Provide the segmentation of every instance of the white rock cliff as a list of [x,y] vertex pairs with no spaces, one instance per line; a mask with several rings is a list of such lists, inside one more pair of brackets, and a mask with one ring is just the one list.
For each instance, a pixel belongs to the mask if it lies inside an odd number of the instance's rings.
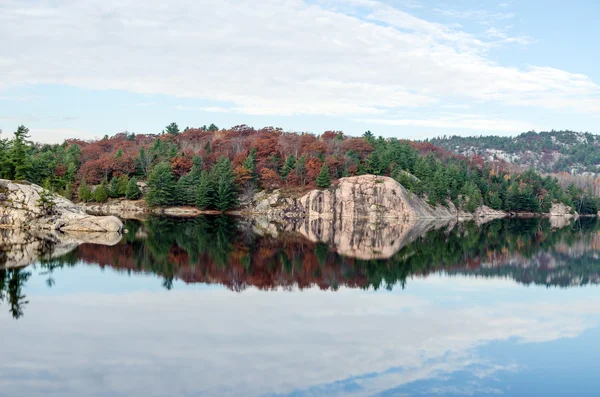
[[123,229],[123,222],[114,216],[93,216],[86,214],[84,210],[70,201],[58,195],[51,195],[55,205],[51,211],[45,211],[40,204],[40,194],[43,190],[40,186],[26,183],[17,183],[6,180],[0,179],[0,227],[5,228],[37,230],[55,230],[65,232],[99,232],[120,233]]

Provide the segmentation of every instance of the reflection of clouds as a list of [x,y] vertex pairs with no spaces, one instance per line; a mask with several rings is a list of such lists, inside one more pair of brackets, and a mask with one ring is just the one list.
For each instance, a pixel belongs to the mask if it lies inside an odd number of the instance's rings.
[[[492,379],[498,372],[518,370],[516,366],[494,363],[477,356],[475,348],[487,342],[516,338],[525,342],[540,342],[575,336],[596,323],[591,320],[600,312],[598,298],[588,296],[586,300],[570,299],[566,292],[561,303],[541,303],[536,290],[519,290],[524,297],[523,302],[483,304],[473,299],[451,307],[406,293],[376,293],[344,289],[334,293],[312,290],[301,292],[263,292],[252,290],[237,294],[219,289],[186,289],[181,291],[145,292],[107,295],[95,294],[42,297],[32,296],[25,317],[16,323],[1,311],[0,325],[5,343],[0,370],[0,387],[5,396],[162,396],[166,395],[237,396],[259,396],[297,392],[307,395],[327,392],[331,395],[367,396],[420,380],[437,379],[459,371],[470,370],[482,382],[459,388],[463,394],[471,390],[478,396],[488,386],[490,394],[496,385],[485,384],[484,379]],[[438,287],[435,283],[427,292],[434,297]],[[486,281],[478,281],[483,288]]]

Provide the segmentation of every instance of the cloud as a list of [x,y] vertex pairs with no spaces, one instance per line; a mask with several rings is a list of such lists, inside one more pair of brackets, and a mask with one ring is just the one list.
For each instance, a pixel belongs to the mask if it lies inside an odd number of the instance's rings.
[[[26,6],[20,1],[5,2],[0,19],[0,37],[11,37],[0,42],[0,87],[42,84],[64,84],[91,89],[115,89],[144,94],[161,94],[178,97],[207,99],[223,104],[222,108],[250,115],[327,115],[362,117],[391,114],[398,110],[433,109],[447,102],[475,101],[550,109],[560,106],[567,110],[592,114],[600,109],[600,87],[587,76],[535,65],[520,68],[503,66],[491,60],[490,52],[498,45],[523,44],[525,39],[512,38],[503,31],[490,29],[482,36],[473,35],[451,26],[430,22],[376,0],[316,0],[312,2],[297,0],[272,0],[252,2],[200,0],[196,1],[125,0],[114,3],[79,1],[42,2],[34,0]],[[511,13],[493,13],[494,17],[508,19]],[[479,17],[481,12],[471,12],[470,17]]]
[[483,20],[504,20],[511,19],[515,17],[515,13],[497,12],[490,12],[486,10],[467,10],[449,9],[445,9],[435,8],[433,11],[441,15],[449,17],[466,19]]
[[[52,292],[39,295],[28,293],[29,304],[24,318],[15,323],[5,312],[0,317],[5,339],[15,342],[4,346],[0,369],[0,382],[4,395],[94,395],[98,393],[133,396],[193,395],[212,396],[259,396],[309,390],[341,382],[360,385],[349,396],[370,396],[414,381],[436,379],[467,369],[476,380],[488,379],[501,372],[520,370],[519,363],[490,362],[478,355],[477,348],[490,342],[517,339],[522,342],[537,343],[575,336],[598,324],[600,306],[597,297],[578,298],[582,294],[562,294],[561,303],[548,303],[545,293],[508,284],[510,295],[523,294],[518,303],[508,303],[494,295],[503,280],[453,278],[445,282],[432,275],[427,281],[415,280],[414,289],[426,287],[421,297],[408,293],[377,293],[342,288],[337,293],[312,289],[301,292],[248,290],[239,294],[219,288],[203,289],[196,286],[174,291],[117,293],[113,294]],[[478,296],[487,296],[488,300],[468,299],[461,305],[449,305],[443,294],[464,296],[464,285],[475,288]],[[135,285],[135,279],[125,279],[127,285]],[[61,274],[54,275],[60,287]],[[167,318],[156,313],[168,313]]]
[[540,127],[532,123],[519,120],[514,120],[470,114],[452,114],[448,115],[441,115],[437,117],[434,116],[422,119],[406,118],[357,118],[353,120],[366,123],[394,126],[406,126],[436,128],[453,129],[460,131],[465,129],[469,130],[492,132],[501,132],[508,133],[516,131],[530,131]]

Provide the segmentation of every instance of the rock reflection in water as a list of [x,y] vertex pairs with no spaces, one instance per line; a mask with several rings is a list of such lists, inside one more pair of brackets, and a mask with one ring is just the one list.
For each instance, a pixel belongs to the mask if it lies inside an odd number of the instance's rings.
[[[237,292],[252,286],[264,290],[279,289],[301,289],[313,287],[335,290],[342,286],[353,288],[392,288],[397,285],[404,287],[408,279],[414,276],[422,277],[442,271],[448,274],[473,275],[483,277],[509,277],[521,283],[566,287],[600,283],[600,228],[596,219],[584,219],[556,229],[548,219],[498,220],[479,226],[472,223],[450,224],[428,222],[375,224],[355,221],[333,224],[327,220],[315,218],[294,224],[281,225],[231,217],[200,217],[192,219],[174,219],[155,217],[144,222],[132,221],[127,223],[128,232],[121,240],[107,236],[88,236],[88,241],[61,235],[34,236],[4,231],[0,260],[4,268],[14,268],[38,261],[38,269],[48,276],[48,285],[53,286],[52,271],[82,263],[110,268],[130,274],[147,273],[158,275],[166,289],[172,288],[175,280],[191,283],[219,284]],[[6,274],[5,280],[14,275]]]

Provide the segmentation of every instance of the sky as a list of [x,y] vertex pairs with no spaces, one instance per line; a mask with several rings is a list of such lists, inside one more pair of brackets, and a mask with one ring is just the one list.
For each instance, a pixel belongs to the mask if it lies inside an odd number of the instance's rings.
[[567,129],[600,133],[600,56],[598,49],[600,2],[594,0],[456,1],[420,0],[263,0],[250,2],[237,0],[0,0],[0,128],[6,138],[22,123],[30,128],[32,140],[56,143],[68,138],[92,139],[121,132],[158,133],[170,122],[192,127],[213,123],[225,128],[244,123],[255,127],[276,126],[291,131],[320,132],[339,129],[350,135],[361,135],[366,129],[383,136],[416,139],[445,135],[512,135],[531,130]]

